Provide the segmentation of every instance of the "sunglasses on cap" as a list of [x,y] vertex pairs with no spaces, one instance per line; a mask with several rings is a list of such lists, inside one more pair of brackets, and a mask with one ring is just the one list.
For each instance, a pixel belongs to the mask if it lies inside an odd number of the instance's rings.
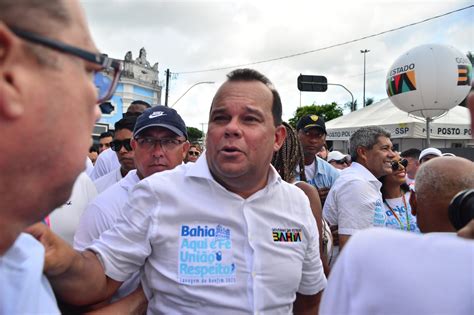
[[408,161],[405,159],[401,159],[403,160],[395,161],[395,160],[391,162],[391,166],[393,171],[396,171],[400,169],[401,167],[406,168],[408,164]]
[[115,140],[110,143],[110,146],[113,151],[118,152],[121,150],[122,146],[128,151],[132,151],[132,148],[130,143],[131,139],[125,139],[123,140]]

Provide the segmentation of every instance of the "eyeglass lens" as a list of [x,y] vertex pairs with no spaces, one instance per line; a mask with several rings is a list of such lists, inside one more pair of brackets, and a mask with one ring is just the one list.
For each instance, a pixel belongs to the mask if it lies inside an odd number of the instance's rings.
[[119,140],[115,140],[111,142],[111,148],[112,150],[117,152],[121,150],[122,146],[128,151],[131,151],[132,149],[130,142],[131,139],[126,139],[121,141]]
[[113,84],[113,80],[103,73],[101,72],[96,72],[94,76],[94,83],[97,89],[98,95],[98,100],[104,100],[107,96],[108,95]]
[[178,146],[184,142],[184,141],[177,139],[157,139],[149,137],[145,137],[143,138],[136,138],[137,141],[139,145],[148,150],[150,150],[155,149],[157,144],[159,144],[161,148],[165,151],[171,151],[178,147]]

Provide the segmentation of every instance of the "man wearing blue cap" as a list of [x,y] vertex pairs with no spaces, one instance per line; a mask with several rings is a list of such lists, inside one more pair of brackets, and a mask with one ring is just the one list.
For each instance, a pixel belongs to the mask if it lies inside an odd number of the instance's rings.
[[[187,130],[184,121],[174,109],[159,105],[146,110],[137,119],[133,133],[133,137],[130,144],[134,152],[134,158],[136,170],[132,170],[121,180],[104,191],[88,206],[82,217],[74,238],[74,249],[79,250],[84,250],[94,242],[105,231],[111,228],[123,213],[123,208],[129,199],[129,194],[133,187],[142,179],[159,172],[172,169],[181,164],[190,144],[187,140]],[[127,279],[112,298],[112,302],[133,292],[139,286],[139,271]]]

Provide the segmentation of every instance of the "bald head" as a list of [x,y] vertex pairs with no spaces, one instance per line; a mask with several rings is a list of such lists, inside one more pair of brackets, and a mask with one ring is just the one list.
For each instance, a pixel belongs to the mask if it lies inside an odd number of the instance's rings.
[[448,207],[451,200],[459,191],[466,189],[474,188],[474,163],[466,159],[458,157],[440,157],[422,164],[417,173],[416,178],[416,204],[417,222],[420,229],[423,233],[432,232],[446,232],[455,231],[454,227],[449,223],[448,212]]

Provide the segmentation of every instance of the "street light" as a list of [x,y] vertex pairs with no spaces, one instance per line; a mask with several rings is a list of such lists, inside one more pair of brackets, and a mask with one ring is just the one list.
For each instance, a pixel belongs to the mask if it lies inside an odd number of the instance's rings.
[[365,107],[366,101],[365,96],[365,92],[366,74],[366,53],[370,52],[371,51],[366,49],[364,50],[360,50],[360,52],[364,54],[364,69],[363,86],[363,107]]
[[216,82],[210,81],[201,81],[203,82],[198,82],[189,87],[171,106],[171,108],[183,97],[194,87],[201,84],[213,84]]

